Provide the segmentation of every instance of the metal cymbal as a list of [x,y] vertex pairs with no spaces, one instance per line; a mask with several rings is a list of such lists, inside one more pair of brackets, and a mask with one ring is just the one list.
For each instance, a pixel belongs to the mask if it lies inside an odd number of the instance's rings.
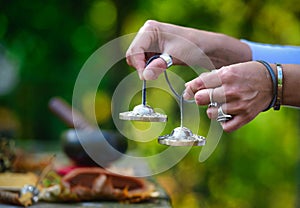
[[167,115],[162,114],[155,112],[154,111],[150,106],[141,104],[134,107],[133,111],[123,112],[119,114],[119,118],[123,120],[131,120],[149,122],[166,122],[167,120]]
[[194,134],[193,134],[191,130],[185,127],[177,127],[168,135],[161,136],[158,138],[158,142],[161,144],[172,146],[204,146],[206,142],[206,138],[205,137]]

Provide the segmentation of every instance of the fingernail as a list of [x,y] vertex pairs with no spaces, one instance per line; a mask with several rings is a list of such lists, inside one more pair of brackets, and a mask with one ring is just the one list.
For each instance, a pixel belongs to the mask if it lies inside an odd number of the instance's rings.
[[185,91],[183,94],[183,98],[186,100],[191,99],[190,95]]
[[212,112],[210,108],[208,108],[207,111],[207,115],[209,119],[213,119],[212,116]]
[[143,74],[142,73],[138,73],[139,78],[140,80],[144,80]]
[[147,80],[151,80],[155,79],[155,75],[153,71],[151,70],[146,70],[148,69],[144,70],[143,75],[144,79]]
[[143,74],[144,68],[137,68],[137,72],[138,72],[139,79],[144,80]]
[[183,97],[186,101],[188,98],[187,96],[188,96],[186,92],[183,93]]

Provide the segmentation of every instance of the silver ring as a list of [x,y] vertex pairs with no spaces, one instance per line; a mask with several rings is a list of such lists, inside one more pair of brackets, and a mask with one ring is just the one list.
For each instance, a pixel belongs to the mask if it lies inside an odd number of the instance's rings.
[[218,114],[217,121],[220,122],[225,122],[230,120],[231,118],[232,120],[232,116],[228,114],[225,114],[223,111],[221,105],[218,109]]
[[210,102],[208,106],[209,108],[212,107],[217,107],[218,105],[218,103],[213,101],[213,94],[214,88],[212,88],[209,94]]
[[168,68],[173,65],[173,61],[171,56],[168,54],[164,53],[159,56],[159,57],[163,59],[165,62],[167,66],[167,68]]

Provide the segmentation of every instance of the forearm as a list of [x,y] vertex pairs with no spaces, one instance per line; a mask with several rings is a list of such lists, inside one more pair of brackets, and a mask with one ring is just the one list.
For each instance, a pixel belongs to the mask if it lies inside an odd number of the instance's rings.
[[215,68],[221,68],[221,67],[244,62],[251,61],[252,59],[252,53],[250,48],[249,45],[237,39],[223,34],[215,33],[211,33],[210,38],[210,40],[207,40],[212,42],[210,48],[205,48],[205,54],[211,59],[215,66]]
[[219,68],[230,65],[243,62],[252,61],[252,53],[249,45],[238,39],[228,36],[224,34],[205,31],[188,28],[188,30],[191,30],[190,34],[189,39],[197,45],[204,53],[210,60],[213,64],[215,68]]
[[[173,51],[174,55],[179,54],[184,57],[185,53],[190,55],[192,60],[191,63],[202,66],[203,58],[201,55],[197,57],[196,55],[202,54],[197,51],[198,50],[201,50],[203,54],[205,54],[214,65],[214,69],[233,64],[237,63],[250,61],[252,57],[251,49],[250,49],[249,45],[235,38],[219,33],[212,32],[186,27],[165,23],[159,23],[155,21],[150,21],[154,28],[157,33],[167,34],[168,33],[180,36],[184,39],[179,39],[179,41],[187,41],[196,45],[198,49],[196,50],[192,47],[186,48],[187,42],[182,45],[178,45],[178,40],[166,39],[162,42],[160,48],[163,48],[167,50],[171,47],[173,47],[180,51],[177,52]],[[175,59],[175,64],[184,64],[179,61]],[[170,38],[174,38],[171,35]]]

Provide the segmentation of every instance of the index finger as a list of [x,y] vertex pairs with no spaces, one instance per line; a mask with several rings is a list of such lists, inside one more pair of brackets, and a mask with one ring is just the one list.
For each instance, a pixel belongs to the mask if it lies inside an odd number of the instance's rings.
[[145,68],[145,54],[143,53],[138,53],[140,54],[126,55],[126,60],[128,64],[129,65],[135,68],[136,68],[137,71],[140,79],[142,80],[144,79],[143,76],[143,72]]
[[214,70],[210,72],[206,72],[201,74],[196,78],[190,81],[185,84],[185,87],[192,91],[193,94],[196,94],[196,92],[202,89],[212,88],[216,88],[222,85],[222,83],[218,75],[218,70]]
[[[157,53],[159,51],[155,51],[158,49],[153,46],[153,42],[155,39],[154,35],[150,27],[149,29],[146,23],[139,31],[132,42],[126,52],[126,57],[127,63],[137,69],[138,72],[141,79],[144,78],[142,74],[145,67],[146,59],[146,53],[153,54]],[[148,50],[153,50],[151,51]]]

